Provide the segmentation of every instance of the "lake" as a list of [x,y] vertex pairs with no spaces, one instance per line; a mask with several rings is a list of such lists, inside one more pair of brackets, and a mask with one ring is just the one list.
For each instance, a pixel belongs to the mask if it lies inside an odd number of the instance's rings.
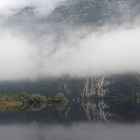
[[6,111],[0,113],[0,140],[133,140],[139,140],[140,120],[140,107],[139,102],[131,100],[116,101],[112,100],[100,100],[80,101],[75,99],[70,101],[65,108],[61,109],[56,106],[49,106],[43,109],[38,110],[26,111],[16,111],[4,112]]

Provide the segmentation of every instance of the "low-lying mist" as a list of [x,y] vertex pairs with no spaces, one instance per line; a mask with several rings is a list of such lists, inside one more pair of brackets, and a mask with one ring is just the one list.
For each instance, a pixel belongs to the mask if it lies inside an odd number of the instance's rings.
[[[22,21],[21,14],[18,18],[18,15],[0,19],[1,22],[0,27],[1,34],[0,39],[0,80],[15,80],[36,78],[59,77],[65,75],[67,75],[79,77],[83,77],[91,75],[104,74],[114,74],[128,72],[133,72],[140,73],[140,54],[139,56],[140,48],[140,38],[139,40],[140,30],[139,22],[138,13],[133,22],[124,22],[120,24],[115,24],[105,23],[99,26],[94,26],[94,24],[85,24],[69,25],[65,23],[60,24],[50,23],[41,19],[42,15],[35,17],[37,19],[31,20],[33,18],[28,16],[28,20],[25,20],[28,13],[24,14],[24,20]],[[57,4],[52,4],[54,10]],[[3,12],[7,12],[4,9]]]
[[34,124],[30,124],[29,126],[25,125],[19,125],[1,126],[0,129],[1,138],[8,140],[17,140],[21,139],[22,140],[28,140],[35,139],[33,140],[44,139],[62,140],[69,139],[75,139],[79,140],[84,139],[90,140],[94,139],[107,140],[113,140],[111,139],[117,140],[119,137],[119,139],[128,140],[135,139],[133,140],[138,140],[139,134],[139,127],[138,125],[120,124],[85,124],[82,123],[78,124],[73,124],[65,126],[59,125],[51,125],[47,124],[47,126],[42,126],[40,125],[34,126]]

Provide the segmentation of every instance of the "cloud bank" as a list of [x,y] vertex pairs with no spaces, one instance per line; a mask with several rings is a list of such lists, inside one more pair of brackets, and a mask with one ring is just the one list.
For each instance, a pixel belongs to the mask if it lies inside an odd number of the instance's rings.
[[[119,73],[126,72],[133,72],[140,73],[140,54],[139,56],[140,48],[140,41],[139,37],[140,33],[140,27],[138,22],[128,23],[124,23],[119,25],[105,24],[99,27],[91,25],[81,25],[80,22],[78,27],[73,25],[49,23],[48,21],[43,22],[40,17],[44,18],[44,14],[41,16],[36,18],[36,22],[28,21],[24,21],[20,22],[14,21],[12,16],[8,17],[8,20],[1,20],[0,29],[2,36],[0,36],[0,80],[16,80],[38,78],[57,77],[65,75],[76,76],[80,77],[85,76],[101,74]],[[41,7],[48,5],[53,7],[50,9],[55,9],[57,3],[58,5],[61,0],[53,0],[52,2],[40,1],[36,0],[36,2],[29,1],[21,0],[20,3],[16,1],[11,5],[9,0],[4,2],[0,2],[0,9],[3,8],[0,12],[3,11],[6,13],[6,8],[11,9],[17,7],[30,5],[35,5],[35,3]],[[10,22],[11,20],[14,24],[14,26]],[[10,9],[7,13],[11,12]],[[7,14],[4,15],[7,17]],[[138,18],[135,19],[138,21]],[[39,14],[42,12],[38,12]]]
[[36,11],[37,13],[42,15],[43,14],[47,15],[48,14],[53,10],[54,10],[58,3],[60,2],[67,1],[65,0],[50,0],[52,1],[48,0],[11,0],[13,1],[9,0],[3,0],[5,1],[0,1],[0,15],[5,16],[13,15],[15,13],[19,11],[25,7],[35,7],[36,9]]

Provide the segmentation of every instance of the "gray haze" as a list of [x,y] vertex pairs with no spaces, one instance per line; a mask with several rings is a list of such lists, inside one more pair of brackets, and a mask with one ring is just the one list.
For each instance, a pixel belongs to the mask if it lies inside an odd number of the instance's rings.
[[139,140],[139,131],[140,127],[137,125],[131,125],[109,124],[103,125],[105,124],[84,124],[80,123],[82,124],[75,124],[69,127],[70,126],[53,125],[49,126],[39,126],[37,125],[36,127],[33,125],[28,126],[24,125],[9,125],[5,126],[1,125],[0,127],[0,131],[1,139],[4,140],[49,140],[70,140],[74,139],[79,140],[83,139],[90,140],[94,140],[92,139],[99,140],[133,140]]
[[36,1],[31,0],[27,1],[23,0],[14,0],[11,2],[10,0],[6,0],[0,3],[0,29],[1,33],[0,40],[0,80],[10,80],[42,78],[46,77],[67,75],[76,76],[84,76],[100,74],[131,72],[140,72],[140,54],[139,56],[140,48],[140,41],[139,37],[140,33],[140,22],[139,18],[140,12],[140,0],[64,0],[34,0]]

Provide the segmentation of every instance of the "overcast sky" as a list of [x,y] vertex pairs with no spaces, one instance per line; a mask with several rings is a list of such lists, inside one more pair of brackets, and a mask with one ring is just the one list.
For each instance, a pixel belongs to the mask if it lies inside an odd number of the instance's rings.
[[137,0],[132,1],[128,0],[109,0],[59,0],[11,0],[7,0],[3,1],[0,1],[0,74],[0,80],[13,80],[39,78],[67,75],[76,76],[83,76],[101,74],[129,72],[140,72],[140,41],[139,37],[140,33],[139,14],[139,10],[140,2]]

